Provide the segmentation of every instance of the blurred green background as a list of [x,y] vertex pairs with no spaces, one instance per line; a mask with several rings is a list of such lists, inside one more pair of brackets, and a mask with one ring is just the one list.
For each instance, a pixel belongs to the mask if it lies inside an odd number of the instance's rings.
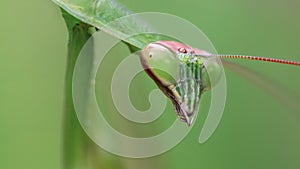
[[[15,1],[1,0],[0,5],[0,17],[1,21],[0,36],[0,108],[0,168],[11,169],[23,168],[30,169],[55,169],[61,167],[62,114],[65,68],[66,70],[67,31],[58,7],[50,1],[41,0],[21,1]],[[300,122],[299,109],[290,109],[278,103],[278,99],[271,97],[254,84],[229,71],[226,71],[228,88],[227,101],[223,118],[217,130],[209,141],[200,146],[197,141],[201,126],[195,126],[190,134],[175,148],[161,156],[155,157],[168,164],[169,168],[176,169],[188,168],[193,169],[204,168],[208,169],[227,168],[286,168],[295,169],[300,167]],[[244,54],[270,56],[300,61],[299,47],[300,27],[300,2],[291,0],[284,1],[268,0],[255,0],[249,1],[227,0],[212,1],[208,0],[164,1],[157,0],[147,1],[119,0],[134,12],[153,11],[170,13],[185,18],[200,28],[212,41],[219,53]],[[300,87],[299,68],[291,66],[243,61],[236,61],[241,64],[251,68],[284,84],[287,88],[280,88],[296,95],[295,103],[300,102]],[[204,103],[210,102],[204,99]]]

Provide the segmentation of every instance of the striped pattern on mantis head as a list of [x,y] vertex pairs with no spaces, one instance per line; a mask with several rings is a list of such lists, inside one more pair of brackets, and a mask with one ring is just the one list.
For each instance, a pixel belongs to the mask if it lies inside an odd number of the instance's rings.
[[[220,75],[220,65],[211,59],[211,54],[205,51],[194,49],[187,45],[172,41],[157,41],[148,45],[142,50],[141,59],[142,66],[146,72],[154,81],[164,94],[171,100],[180,119],[190,125],[191,125],[198,110],[199,106],[200,98],[203,92],[207,90],[212,86],[216,84]],[[210,74],[212,78],[210,80],[207,69],[210,69]]]

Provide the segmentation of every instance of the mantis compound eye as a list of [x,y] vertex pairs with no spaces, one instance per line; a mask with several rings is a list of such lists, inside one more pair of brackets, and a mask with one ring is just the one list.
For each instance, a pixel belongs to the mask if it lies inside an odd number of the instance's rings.
[[174,79],[178,79],[178,73],[179,69],[178,64],[179,64],[175,53],[164,46],[155,43],[151,43],[142,50],[141,55],[141,62],[143,67],[146,72],[155,82],[160,88],[165,87],[167,87],[171,85],[176,85],[176,80]]
[[184,48],[178,48],[178,51],[181,53],[187,53],[187,50]]

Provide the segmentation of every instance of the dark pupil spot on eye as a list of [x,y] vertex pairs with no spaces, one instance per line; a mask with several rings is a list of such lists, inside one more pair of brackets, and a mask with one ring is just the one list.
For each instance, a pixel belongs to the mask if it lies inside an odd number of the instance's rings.
[[179,48],[178,51],[182,53],[187,53],[187,50],[184,48]]

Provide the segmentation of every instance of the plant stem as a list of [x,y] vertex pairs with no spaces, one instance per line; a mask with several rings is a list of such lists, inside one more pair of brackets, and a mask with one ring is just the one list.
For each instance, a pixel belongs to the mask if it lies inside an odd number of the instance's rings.
[[[120,168],[120,161],[116,157],[109,154],[98,147],[86,134],[82,128],[77,118],[73,103],[72,92],[72,80],[74,67],[78,56],[82,48],[96,30],[91,26],[78,20],[64,11],[62,11],[64,18],[66,22],[69,33],[68,53],[67,60],[66,80],[65,89],[65,97],[64,118],[63,127],[64,125],[63,138],[63,169],[77,169],[114,168]],[[86,58],[90,64],[90,70],[92,70],[93,62],[93,47],[91,47],[91,56]]]
[[[80,21],[63,10],[62,11],[69,33],[69,38],[67,60],[66,80],[65,87],[65,97],[63,129],[63,169],[103,169],[101,168],[110,169],[124,169],[128,168],[132,169],[149,168],[160,168],[161,164],[160,160],[158,158],[144,159],[132,159],[122,158],[111,154],[103,150],[90,139],[82,128],[79,122],[74,108],[72,94],[72,87],[73,73],[77,58],[81,50],[87,41],[92,38],[92,34],[97,30],[94,27]],[[93,47],[90,48],[91,54],[86,58],[90,64],[90,71],[92,68],[94,59],[93,56]],[[131,52],[138,50],[133,46],[127,44]]]
[[69,33],[68,54],[67,59],[66,82],[65,87],[65,98],[64,117],[63,146],[63,169],[70,169],[81,168],[82,164],[82,160],[84,151],[82,148],[86,142],[85,137],[86,137],[84,132],[80,125],[75,112],[73,104],[72,93],[72,79],[74,66],[80,50],[84,44],[91,36],[88,32],[88,25],[78,22],[71,23],[67,21],[71,19],[68,14],[64,13],[64,17],[66,21],[68,27]]

